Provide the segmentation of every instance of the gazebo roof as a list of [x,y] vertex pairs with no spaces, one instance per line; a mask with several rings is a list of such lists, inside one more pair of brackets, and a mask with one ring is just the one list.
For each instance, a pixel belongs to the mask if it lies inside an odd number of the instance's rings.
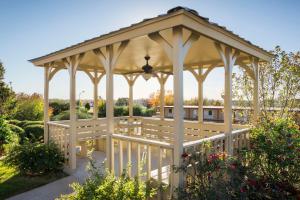
[[154,32],[158,32],[165,37],[168,42],[172,41],[172,28],[178,26],[184,26],[184,39],[187,39],[191,32],[197,32],[200,36],[199,40],[193,44],[184,62],[184,66],[191,68],[198,66],[207,67],[211,65],[215,65],[222,66],[223,64],[214,45],[217,42],[241,51],[240,55],[237,61],[246,64],[249,60],[249,56],[257,57],[261,61],[270,61],[273,56],[269,52],[253,44],[249,41],[230,31],[225,27],[209,21],[209,19],[201,16],[194,10],[182,7],[176,7],[171,9],[165,14],[159,15],[153,18],[145,19],[138,23],[133,24],[129,26],[85,41],[71,46],[34,59],[30,60],[35,66],[43,66],[47,63],[54,62],[55,67],[62,67],[63,64],[61,60],[63,58],[81,53],[85,53],[84,59],[81,62],[78,69],[93,70],[93,69],[104,70],[97,57],[93,54],[92,50],[98,48],[103,48],[107,45],[115,44],[116,45],[123,41],[129,40],[130,41],[126,48],[118,60],[115,72],[121,74],[141,71],[141,67],[145,64],[144,55],[151,55],[150,63],[154,68],[154,70],[163,71],[172,71],[171,63],[161,46],[149,38],[148,35]]

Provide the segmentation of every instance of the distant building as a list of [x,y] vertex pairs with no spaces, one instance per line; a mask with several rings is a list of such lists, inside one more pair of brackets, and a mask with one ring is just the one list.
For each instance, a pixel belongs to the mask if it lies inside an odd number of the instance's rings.
[[[203,109],[203,119],[206,121],[220,121],[220,122],[224,120],[223,107],[221,106],[204,106]],[[184,106],[184,118],[188,120],[197,120],[198,118],[198,106]],[[165,118],[173,118],[173,111],[174,107],[172,106],[165,106],[164,110],[165,116]]]
[[[203,106],[203,120],[205,121],[224,122],[224,119],[223,106]],[[233,107],[232,110],[234,122],[239,123],[247,123],[249,120],[250,112],[253,110],[249,107]],[[194,106],[186,105],[184,107],[184,118],[187,120],[197,120],[198,118],[198,106]],[[165,118],[173,118],[173,106],[165,106],[164,108],[164,112]],[[300,109],[293,109],[292,112],[295,112],[295,118],[298,124],[300,123]],[[271,113],[272,112],[280,111],[280,108],[270,108],[268,109]]]

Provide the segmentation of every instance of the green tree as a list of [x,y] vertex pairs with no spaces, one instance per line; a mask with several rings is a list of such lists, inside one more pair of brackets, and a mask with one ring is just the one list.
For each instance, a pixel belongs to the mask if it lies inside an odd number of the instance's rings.
[[118,98],[115,104],[117,106],[128,106],[128,98]]
[[[280,111],[276,113],[272,112],[273,116],[275,114],[280,117],[293,115],[293,113],[289,111],[300,106],[296,99],[300,97],[300,52],[292,53],[294,52],[287,53],[278,46],[272,51],[274,57],[270,63],[260,63],[259,70],[260,81],[259,82],[259,90],[260,104],[262,108],[262,114],[267,115],[271,113],[267,110],[270,108],[279,107]],[[233,75],[233,92],[234,98],[238,101],[237,105],[242,106],[252,106],[253,90],[253,80],[248,76],[244,70],[241,71]]]
[[18,109],[14,117],[19,120],[33,120],[31,121],[38,120],[42,120],[43,118],[43,100],[42,96],[36,93],[30,95],[22,93],[21,93],[17,95],[17,103]]
[[5,69],[1,61],[0,62],[0,115],[7,117],[5,118],[10,118],[14,113],[16,110],[16,103],[15,94],[10,86],[7,85],[4,81]]

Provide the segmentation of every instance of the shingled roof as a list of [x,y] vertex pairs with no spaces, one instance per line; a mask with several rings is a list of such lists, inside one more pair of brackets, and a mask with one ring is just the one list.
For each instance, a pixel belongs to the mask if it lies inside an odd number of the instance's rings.
[[168,10],[167,13],[156,16],[157,17],[143,19],[143,20],[137,23],[132,24],[129,26],[121,28],[117,30],[113,31],[110,32],[84,41],[65,48],[40,57],[38,57],[30,60],[28,61],[33,62],[36,60],[42,59],[46,57],[58,54],[84,45],[99,40],[103,39],[105,37],[118,32],[141,24],[147,21],[156,19],[170,15],[176,12],[185,11],[183,12],[188,12],[200,18],[210,24],[218,28],[220,28],[232,35],[255,47],[270,55],[272,55],[271,53],[264,49],[254,44],[237,34],[236,34],[230,30],[229,31],[226,27],[210,21],[209,18],[204,17],[200,15],[197,11],[186,7],[178,6]]

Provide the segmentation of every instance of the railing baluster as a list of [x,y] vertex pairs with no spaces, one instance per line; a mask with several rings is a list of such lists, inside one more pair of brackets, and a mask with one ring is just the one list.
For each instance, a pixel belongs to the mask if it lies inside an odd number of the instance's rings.
[[169,171],[169,177],[170,193],[170,197],[172,197],[173,191],[173,185],[174,175],[173,171],[174,159],[174,153],[173,149],[169,150],[171,151],[171,157]]
[[122,175],[123,169],[123,144],[122,140],[119,140],[119,175]]
[[114,157],[114,140],[112,137],[111,141],[112,145],[111,143],[111,162],[112,160],[111,165],[111,171],[114,175],[115,168],[114,163],[115,160]]
[[147,145],[147,162],[146,160],[147,164],[147,179],[149,180],[151,177],[151,146],[149,145]]
[[158,160],[159,158],[158,163],[158,183],[161,184],[162,180],[162,149],[163,148],[159,147],[158,156]]
[[68,129],[64,129],[66,130],[63,132],[65,132],[64,141],[64,148],[63,151],[64,149],[65,158],[69,157],[68,156],[68,134],[67,133]]
[[140,156],[141,152],[141,149],[140,151],[141,147],[140,143],[138,143],[137,146],[137,168],[138,170],[137,173],[139,179],[141,175],[140,173],[141,169],[141,154]]
[[158,184],[159,188],[158,195],[158,199],[162,199],[162,193],[161,188],[162,190],[161,186],[162,182],[162,149],[163,148],[159,147],[158,156],[158,160],[159,158],[158,163]]
[[128,164],[127,162],[128,166],[128,174],[130,178],[131,176],[131,167],[132,169],[131,164],[132,166],[131,159],[131,141],[128,141],[127,152]]

